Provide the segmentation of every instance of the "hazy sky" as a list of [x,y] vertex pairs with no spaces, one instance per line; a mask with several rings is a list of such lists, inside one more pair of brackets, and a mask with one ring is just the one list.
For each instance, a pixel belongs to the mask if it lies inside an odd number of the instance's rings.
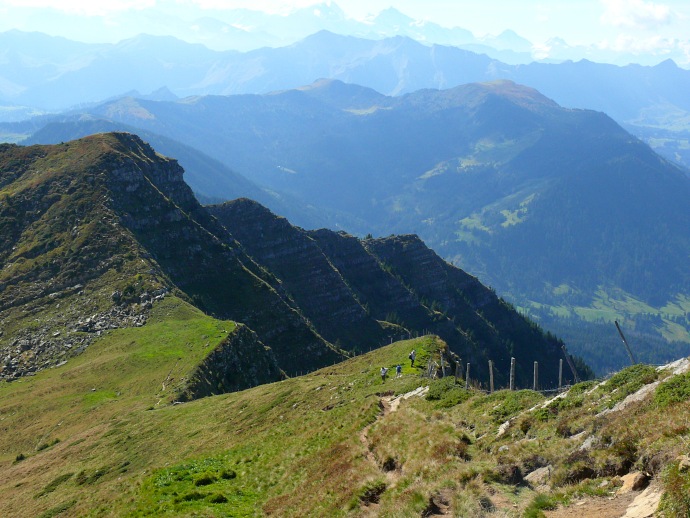
[[[484,0],[341,0],[337,3],[349,17],[362,18],[371,13],[376,13],[392,5],[415,19],[427,19],[445,26],[458,26],[472,31],[475,35],[498,34],[506,29],[512,29],[522,36],[537,44],[556,36],[563,38],[571,45],[595,45],[607,48],[650,50],[661,48],[665,45],[690,49],[690,0],[684,0]],[[32,30],[26,16],[20,16],[27,7],[51,8],[83,14],[106,16],[118,12],[149,7],[192,6],[198,8],[200,17],[207,8],[236,8],[240,7],[277,12],[313,5],[318,2],[307,0],[294,0],[289,2],[278,0],[6,0],[0,0],[0,31],[15,28]],[[78,34],[73,34],[73,39],[80,39]]]

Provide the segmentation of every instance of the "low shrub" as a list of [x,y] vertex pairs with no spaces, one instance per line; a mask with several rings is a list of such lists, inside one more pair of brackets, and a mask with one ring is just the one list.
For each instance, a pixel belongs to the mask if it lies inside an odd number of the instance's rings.
[[533,415],[536,420],[541,422],[545,422],[552,418],[553,415],[551,411],[547,408],[539,408],[533,412]]
[[471,392],[464,389],[464,386],[455,383],[455,378],[451,376],[434,381],[430,384],[426,399],[429,401],[437,401],[438,408],[450,408],[459,404],[467,400],[471,397]]
[[222,471],[220,477],[225,480],[229,480],[233,479],[237,477],[237,475],[235,471],[231,469],[227,469]]
[[518,391],[504,391],[496,394],[502,394],[503,398],[502,402],[488,412],[493,417],[495,422],[500,423],[517,414],[522,411],[527,409],[543,399],[543,396],[537,392],[530,390],[522,390]]
[[61,514],[73,507],[77,502],[76,500],[70,500],[48,510],[38,516],[38,518],[52,518]]
[[618,403],[644,386],[653,382],[658,378],[658,372],[654,367],[642,364],[636,364],[621,371],[612,376],[599,390],[611,393],[611,397],[606,406],[611,409]]
[[216,477],[210,473],[204,473],[194,479],[194,485],[198,487],[200,486],[204,486],[212,484],[216,481]]
[[61,475],[56,478],[52,481],[41,491],[35,495],[35,499],[46,495],[54,491],[61,484],[65,482],[70,479],[73,475],[73,473],[67,473],[62,475]]
[[663,408],[670,406],[670,405],[686,401],[690,401],[690,373],[674,376],[660,384],[657,388],[654,397],[654,403]]
[[46,443],[42,443],[37,447],[37,451],[41,451],[53,446],[59,443],[60,439],[59,438],[55,438],[55,439],[51,441]]

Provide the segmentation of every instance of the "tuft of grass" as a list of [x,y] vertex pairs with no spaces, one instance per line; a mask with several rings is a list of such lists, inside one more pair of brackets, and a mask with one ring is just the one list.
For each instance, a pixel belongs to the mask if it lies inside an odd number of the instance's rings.
[[67,511],[73,507],[77,502],[76,498],[63,503],[48,510],[38,515],[38,518],[52,518],[61,514]]
[[61,442],[59,438],[56,438],[51,441],[44,443],[39,444],[37,448],[36,447],[36,452],[45,450]]
[[545,510],[553,510],[557,509],[560,502],[556,496],[543,493],[538,493],[526,508],[523,514],[523,518],[544,518],[546,515],[542,512]]
[[210,473],[204,473],[194,479],[194,486],[205,486],[213,484],[217,479],[215,475]]
[[217,493],[210,495],[207,499],[207,501],[213,504],[223,504],[228,502],[228,498],[224,495],[221,493]]
[[663,474],[662,480],[664,491],[660,504],[659,510],[664,516],[681,517],[685,517],[690,516],[690,469],[681,470],[678,460],[669,465]]
[[56,490],[58,486],[70,479],[75,474],[71,473],[66,473],[59,476],[52,481],[38,493],[33,498],[39,498],[48,494]]

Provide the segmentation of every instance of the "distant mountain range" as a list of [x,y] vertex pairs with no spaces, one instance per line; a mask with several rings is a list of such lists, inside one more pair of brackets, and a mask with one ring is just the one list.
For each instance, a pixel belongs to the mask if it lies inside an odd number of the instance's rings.
[[532,42],[508,29],[499,34],[476,36],[468,28],[444,26],[427,20],[415,19],[392,7],[360,19],[349,18],[336,3],[330,1],[274,14],[251,9],[209,8],[200,9],[193,3],[159,3],[152,7],[142,6],[122,12],[114,11],[105,16],[91,16],[43,7],[13,5],[12,18],[16,27],[31,27],[31,30],[91,42],[118,42],[143,33],[159,36],[175,36],[190,43],[201,44],[215,50],[248,51],[266,47],[277,47],[290,45],[322,29],[340,34],[371,39],[381,39],[399,36],[410,38],[425,44],[436,44],[456,46],[513,64],[525,64],[536,60],[555,61],[589,59],[595,61],[624,65],[630,63],[653,65],[666,58],[675,59],[678,63],[688,64],[682,41],[656,52],[629,52],[593,45],[588,46],[572,45],[557,35],[547,41]]
[[[205,393],[223,391],[222,387],[242,388],[321,367],[399,339],[430,332],[440,335],[458,356],[476,365],[476,379],[488,379],[488,359],[508,366],[512,357],[520,358],[519,378],[524,385],[530,381],[532,361],[555,366],[563,354],[562,343],[530,322],[473,277],[442,260],[415,235],[362,240],[328,230],[308,232],[289,224],[254,201],[241,200],[204,210],[183,180],[183,169],[172,159],[164,158],[133,134],[108,133],[53,146],[0,146],[0,323],[1,377],[11,380],[69,360],[113,329],[143,326],[152,306],[167,296],[189,302],[218,318],[242,323],[257,334],[233,353],[242,357],[221,369],[210,362],[200,377],[213,380]],[[542,377],[544,385],[557,383],[555,368]],[[164,325],[181,333],[185,323],[171,320]],[[505,368],[496,377],[506,380]]]
[[[686,93],[690,88],[690,71],[679,68],[670,60],[653,67],[634,65],[621,67],[584,61],[555,64],[537,63],[513,65],[453,46],[426,45],[402,36],[375,40],[344,36],[322,31],[289,46],[280,48],[264,48],[244,53],[233,51],[220,52],[169,37],[141,36],[115,44],[85,44],[38,34],[12,31],[0,34],[0,48],[5,49],[0,70],[0,104],[4,104],[4,120],[9,121],[39,110],[60,110],[122,96],[165,101],[192,96],[261,93],[297,88],[321,78],[335,79],[368,87],[386,95],[401,95],[425,88],[444,89],[467,83],[506,79],[535,88],[565,107],[593,109],[605,112],[668,158],[690,166],[690,102]],[[6,140],[17,141],[25,130],[5,124],[0,131]]]
[[[603,325],[595,334],[618,340],[612,320],[620,319],[639,343],[641,357],[652,359],[690,343],[687,315],[690,280],[685,262],[690,251],[690,216],[686,210],[690,192],[690,180],[683,170],[664,160],[606,116],[598,112],[564,109],[534,90],[505,81],[468,85],[444,91],[424,90],[400,97],[387,97],[369,89],[334,81],[323,81],[306,88],[261,96],[203,97],[175,102],[121,100],[101,105],[91,113],[182,142],[249,176],[257,184],[314,208],[323,207],[322,217],[330,217],[331,226],[361,233],[418,233],[432,248],[470,272],[558,331],[569,320],[579,332],[566,329],[573,347],[600,369],[614,368],[626,362],[623,349],[605,353],[591,344],[589,325]],[[59,124],[37,133],[32,142],[62,141]],[[308,228],[317,227],[305,212],[295,223]],[[78,123],[71,122],[63,135],[74,137]],[[661,347],[658,340],[661,336],[680,343]],[[226,197],[221,184],[212,194]]]

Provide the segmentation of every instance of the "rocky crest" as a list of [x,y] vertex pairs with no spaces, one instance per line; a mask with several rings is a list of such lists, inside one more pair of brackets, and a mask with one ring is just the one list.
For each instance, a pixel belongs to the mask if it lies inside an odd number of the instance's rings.
[[[285,375],[278,366],[276,359],[271,350],[259,341],[257,335],[247,327],[239,324],[235,331],[210,354],[196,369],[190,376],[186,389],[178,396],[177,400],[182,402],[212,395],[236,391],[281,379]],[[239,370],[236,366],[243,366]]]
[[[478,362],[479,378],[487,359],[508,363],[511,354],[526,366],[534,360],[557,363],[560,354],[557,341],[541,332],[472,277],[443,261],[415,235],[363,240],[326,230],[306,232],[251,200],[242,199],[206,209],[199,204],[184,181],[183,170],[176,161],[159,155],[136,135],[117,133],[97,135],[57,146],[5,146],[0,149],[0,231],[0,316],[3,377],[15,377],[58,363],[79,352],[109,329],[143,325],[154,300],[168,292],[183,298],[216,317],[243,323],[257,335],[251,339],[244,331],[222,347],[199,370],[189,395],[247,387],[250,378],[263,382],[321,367],[403,337],[428,333],[439,334],[464,361]],[[545,385],[554,383],[548,370],[542,378]],[[529,373],[517,373],[525,382]],[[253,356],[262,360],[254,366]]]
[[[295,303],[321,335],[353,352],[370,349],[390,340],[430,333],[440,335],[463,361],[472,363],[479,379],[488,379],[488,359],[499,365],[510,365],[511,355],[519,359],[518,364],[531,366],[535,360],[555,367],[543,373],[542,382],[553,386],[561,353],[559,340],[544,334],[538,327],[520,315],[475,278],[442,260],[415,235],[361,240],[342,232],[337,233],[329,230],[304,231],[251,200],[241,199],[208,208],[252,258],[276,277]],[[496,381],[507,382],[508,369],[495,369]],[[525,384],[529,382],[532,372],[518,371],[518,378]]]

